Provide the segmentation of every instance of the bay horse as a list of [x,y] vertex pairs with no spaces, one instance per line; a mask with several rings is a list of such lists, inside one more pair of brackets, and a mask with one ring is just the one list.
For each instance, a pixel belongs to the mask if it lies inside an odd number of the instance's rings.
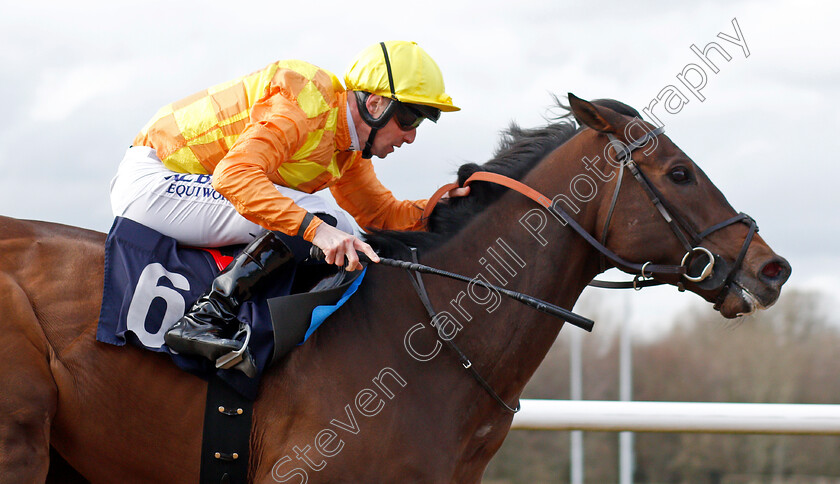
[[[456,340],[471,364],[503,402],[514,404],[557,336],[562,322],[499,297],[493,291],[430,275],[424,278],[430,304],[447,317],[431,322],[405,270],[372,265],[360,290],[308,341],[264,373],[253,416],[249,468],[250,482],[480,482],[484,469],[507,435],[513,416],[473,379],[440,339]],[[4,483],[45,483],[52,449],[91,483],[188,483],[198,481],[206,381],[181,371],[165,356],[130,347],[112,346],[95,341],[103,278],[104,234],[51,223],[18,220],[0,217],[0,391],[0,480]],[[628,152],[622,165],[635,165],[650,185],[637,184],[630,170],[619,169],[606,158],[618,149],[614,139],[632,147],[634,124],[650,132],[657,128],[641,121],[636,110],[616,101],[592,103],[570,96],[570,111],[582,126],[578,129],[568,117],[539,130],[511,129],[494,159],[482,166],[470,164],[459,169],[459,182],[478,170],[502,173],[565,205],[567,216],[622,260],[642,264],[642,273],[682,287],[716,304],[723,317],[732,318],[774,304],[791,269],[746,222],[721,224],[737,215],[725,198],[688,156],[663,134],[646,138],[648,146]],[[381,254],[406,257],[406,245],[418,246],[421,263],[469,275],[570,308],[593,277],[615,263],[562,220],[520,194],[486,182],[476,182],[469,197],[443,202],[430,218],[428,233],[373,233],[367,238]],[[702,246],[728,271],[715,288],[653,267],[684,267],[686,250],[677,233],[690,229],[701,237]],[[652,188],[683,227],[676,231],[649,197]],[[71,480],[54,469],[49,482]]]

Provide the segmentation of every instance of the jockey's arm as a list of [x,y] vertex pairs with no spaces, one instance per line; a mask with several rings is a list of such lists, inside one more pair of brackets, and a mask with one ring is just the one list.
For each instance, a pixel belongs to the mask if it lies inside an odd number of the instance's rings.
[[[338,182],[331,187],[331,191],[338,204],[355,218],[361,227],[369,227],[388,230],[424,230],[424,223],[421,219],[428,200],[404,201],[397,200],[389,190],[383,186],[376,176],[371,160],[359,159],[349,168]],[[460,187],[451,190],[443,195],[442,199],[466,196],[470,193],[470,187]]]
[[251,114],[262,121],[250,123],[224,158],[217,164],[213,173],[213,187],[232,203],[236,210],[245,218],[269,230],[282,232],[291,236],[300,235],[323,250],[328,263],[343,265],[346,256],[348,271],[360,267],[356,250],[364,252],[371,260],[379,261],[371,247],[355,237],[330,226],[317,217],[307,217],[308,212],[277,191],[267,174],[275,173],[283,162],[289,159],[306,139],[309,128],[307,118],[298,107],[280,96],[274,96],[263,102],[271,106],[257,106]]
[[271,113],[258,122],[253,122],[244,130],[228,153],[216,166],[213,173],[213,187],[233,204],[234,208],[245,218],[267,229],[284,233],[292,236],[301,235],[308,241],[312,241],[316,228],[323,222],[315,216],[306,227],[300,227],[307,215],[307,211],[279,193],[267,174],[276,172],[282,163],[290,158],[305,140],[308,130],[306,115],[296,106],[281,96],[273,96]]
[[348,168],[340,179],[331,187],[331,191],[338,204],[355,218],[358,223],[362,228],[369,227],[388,230],[423,230],[421,219],[427,200],[405,201],[397,200],[389,190],[383,186],[376,176],[371,160],[359,158]]

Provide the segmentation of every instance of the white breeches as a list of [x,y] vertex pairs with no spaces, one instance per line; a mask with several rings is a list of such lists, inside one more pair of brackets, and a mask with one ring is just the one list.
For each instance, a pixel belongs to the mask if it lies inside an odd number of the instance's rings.
[[[114,215],[131,219],[177,240],[182,244],[205,247],[216,247],[249,242],[264,229],[241,216],[227,199],[212,188],[210,175],[186,174],[173,172],[166,168],[151,148],[139,146],[128,149],[110,186],[110,199]],[[311,213],[324,213],[334,216],[338,222],[337,228],[349,233],[354,233],[354,224],[348,214],[319,195],[306,193],[275,185],[278,191]]]

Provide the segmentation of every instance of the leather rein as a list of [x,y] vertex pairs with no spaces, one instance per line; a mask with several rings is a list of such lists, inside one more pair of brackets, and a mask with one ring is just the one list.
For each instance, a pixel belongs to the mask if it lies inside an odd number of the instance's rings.
[[[743,212],[697,233],[678,213],[644,175],[632,158],[632,153],[664,132],[664,127],[659,127],[626,145],[609,133],[608,137],[620,163],[618,177],[600,242],[589,233],[565,211],[540,192],[514,179],[491,172],[476,172],[461,185],[452,183],[442,187],[429,199],[422,218],[426,221],[441,197],[451,190],[477,181],[492,182],[521,193],[563,220],[600,253],[602,271],[606,269],[605,259],[609,259],[616,267],[635,276],[632,282],[593,281],[588,285],[605,288],[631,288],[638,289],[665,283],[654,279],[661,276],[679,276],[705,290],[721,289],[716,297],[716,307],[723,301],[736,271],[740,268],[754,235],[758,230],[756,222]],[[654,264],[650,261],[639,264],[625,260],[606,247],[606,240],[611,218],[617,202],[625,167],[630,171],[686,250],[680,265]],[[723,258],[699,244],[711,234],[734,223],[745,223],[749,229],[741,250],[728,272],[714,271],[715,266],[720,267],[728,265]],[[413,286],[433,322],[438,313],[433,308],[420,273],[427,273],[465,281],[469,278],[419,264],[416,249],[411,249],[413,262],[382,258],[380,263],[407,270]],[[546,302],[488,284],[481,284],[535,308],[558,317],[589,331],[592,329],[592,321]],[[476,370],[471,361],[452,339],[444,339],[448,347],[455,352],[461,364],[490,396],[508,413],[517,413],[520,409],[519,401],[514,407],[507,403]],[[701,259],[694,257],[698,254],[709,259],[696,277],[689,272]],[[313,245],[313,257],[323,259],[323,253]],[[677,288],[685,290],[681,279]]]
[[[631,288],[638,290],[644,287],[665,284],[657,277],[678,276],[704,290],[720,289],[716,299],[716,308],[721,304],[732,282],[734,275],[740,267],[758,227],[753,218],[743,212],[699,232],[695,231],[686,221],[650,182],[632,158],[632,153],[663,133],[665,127],[657,127],[626,145],[611,134],[607,134],[619,164],[619,172],[600,242],[565,211],[549,198],[538,191],[514,179],[491,172],[475,172],[461,185],[454,183],[448,184],[437,190],[429,200],[422,216],[426,221],[443,195],[452,189],[468,185],[476,181],[492,182],[514,190],[531,199],[561,219],[600,253],[602,271],[606,269],[605,259],[609,259],[619,270],[636,275],[632,281],[622,282],[592,280],[589,285],[595,287],[618,289]],[[686,251],[680,265],[655,264],[651,262],[635,263],[623,259],[605,245],[612,214],[616,206],[625,166],[641,186]],[[748,227],[748,232],[738,256],[728,271],[714,271],[715,266],[726,268],[728,264],[721,256],[700,245],[705,238],[717,231],[735,223],[745,223]],[[698,264],[704,256],[708,262],[700,268]],[[681,279],[677,285],[680,291],[684,290],[684,283]]]

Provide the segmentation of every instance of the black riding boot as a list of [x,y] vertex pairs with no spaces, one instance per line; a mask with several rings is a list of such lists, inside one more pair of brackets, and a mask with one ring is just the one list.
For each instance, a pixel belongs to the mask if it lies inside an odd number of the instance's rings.
[[223,365],[219,358],[243,349],[243,342],[235,339],[234,333],[246,328],[236,317],[241,304],[252,297],[253,291],[267,279],[267,275],[284,265],[294,261],[293,253],[273,232],[266,232],[250,243],[214,280],[209,291],[200,297],[186,314],[165,333],[164,339],[168,347],[182,354],[200,355],[213,361],[217,367],[232,367],[240,370],[250,377],[256,376],[256,368],[252,355],[246,347],[240,363]]

